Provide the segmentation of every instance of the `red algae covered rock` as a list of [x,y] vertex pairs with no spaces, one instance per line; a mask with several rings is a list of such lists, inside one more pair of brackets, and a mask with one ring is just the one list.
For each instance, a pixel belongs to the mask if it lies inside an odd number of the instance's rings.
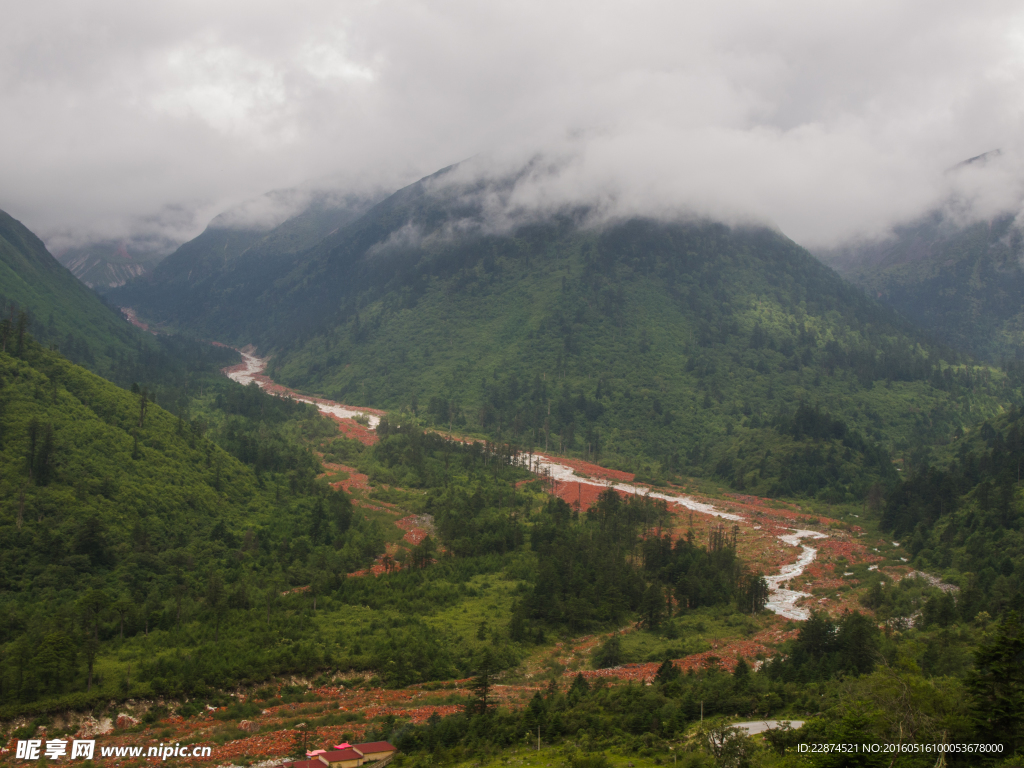
[[127,714],[118,714],[116,720],[116,729],[122,729],[129,728],[138,724],[139,720]]

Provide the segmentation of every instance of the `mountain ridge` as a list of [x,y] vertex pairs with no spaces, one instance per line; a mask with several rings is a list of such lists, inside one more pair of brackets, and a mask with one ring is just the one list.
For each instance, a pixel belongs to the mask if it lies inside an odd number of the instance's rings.
[[105,376],[112,376],[121,359],[137,355],[140,348],[155,349],[153,342],[134,328],[52,256],[42,241],[25,226],[5,212],[0,211],[0,299],[7,312],[25,311],[29,330],[47,343],[60,346],[70,358]]
[[129,251],[129,244],[122,240],[95,242],[86,246],[72,247],[54,254],[55,258],[87,286],[100,293],[111,288],[119,287],[132,279],[142,276],[163,258],[163,253],[141,251],[132,246],[133,253]]
[[219,311],[225,304],[224,295],[243,305],[253,285],[271,285],[291,268],[291,260],[320,240],[360,215],[374,198],[349,195],[340,198],[325,196],[315,199],[297,214],[272,227],[225,225],[231,222],[218,217],[197,237],[181,246],[146,275],[112,291],[111,298],[123,305],[145,305],[151,321],[171,323],[178,328],[208,336],[217,336],[216,328],[203,320],[210,313]]
[[195,286],[184,309],[153,302],[129,284],[116,295],[142,299],[136,310],[241,346],[252,342],[271,356],[269,373],[283,384],[360,405],[402,409],[436,426],[458,422],[484,435],[591,456],[603,451],[623,468],[654,476],[688,473],[719,478],[766,495],[826,493],[837,499],[862,496],[873,482],[891,482],[896,474],[891,461],[921,437],[939,446],[972,424],[958,402],[971,390],[984,413],[997,411],[1005,379],[974,376],[955,352],[932,345],[910,323],[872,299],[774,229],[687,219],[673,222],[637,218],[587,228],[585,210],[566,211],[502,229],[492,226],[487,201],[510,194],[518,179],[461,182],[450,167],[401,189],[304,251],[257,275],[241,258],[222,274],[238,281],[220,293],[211,282]]
[[880,241],[846,246],[816,254],[826,263],[837,269],[841,274],[934,335],[937,340],[985,360],[1014,359],[1024,354],[1024,236],[1017,226],[1015,213],[1006,213],[965,225],[938,209],[914,221],[896,227],[891,236]]

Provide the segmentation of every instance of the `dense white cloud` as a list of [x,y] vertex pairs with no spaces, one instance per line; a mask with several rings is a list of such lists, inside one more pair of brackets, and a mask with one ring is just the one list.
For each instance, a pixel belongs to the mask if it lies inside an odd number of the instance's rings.
[[[293,4],[245,1],[153,3],[56,1],[8,7],[0,34],[0,205],[54,243],[92,237],[186,238],[225,208],[268,191],[328,178],[348,189],[395,187],[469,156],[489,157],[470,165],[477,169],[508,168],[540,154],[559,168],[518,187],[511,202],[523,210],[567,203],[596,203],[609,215],[640,212],[671,216],[684,212],[773,222],[798,241],[818,246],[858,233],[875,233],[947,196],[951,184],[968,183],[959,196],[981,210],[1020,198],[1024,29],[1019,3],[998,1],[898,0],[822,3],[809,0],[728,0],[717,4],[651,0],[636,2],[412,2],[308,0]],[[1005,149],[1001,162],[950,176],[944,171],[958,161],[997,147]]]

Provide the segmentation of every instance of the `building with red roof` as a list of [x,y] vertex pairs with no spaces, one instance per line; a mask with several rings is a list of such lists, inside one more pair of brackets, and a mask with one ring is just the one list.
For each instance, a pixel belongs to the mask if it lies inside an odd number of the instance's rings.
[[319,761],[323,764],[319,768],[325,765],[329,768],[356,768],[365,762],[365,755],[353,748],[347,749],[328,751],[318,756]]
[[295,761],[282,764],[276,768],[324,768],[324,764],[319,760],[314,758],[314,759]]
[[363,763],[373,762],[387,758],[391,756],[397,751],[395,747],[388,742],[384,741],[352,745],[352,749],[357,751],[364,756]]

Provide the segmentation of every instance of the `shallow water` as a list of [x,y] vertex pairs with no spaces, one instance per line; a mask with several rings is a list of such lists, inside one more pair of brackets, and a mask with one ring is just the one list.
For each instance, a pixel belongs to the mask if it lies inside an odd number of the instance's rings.
[[[294,394],[290,394],[291,399],[301,402],[311,403],[316,405],[320,411],[343,418],[352,418],[356,416],[364,416],[368,418],[370,428],[375,429],[380,421],[380,417],[375,414],[323,400],[314,399]],[[263,389],[265,383],[258,381],[255,377],[263,372],[266,366],[266,360],[244,352],[240,352],[246,367],[245,370],[232,372],[227,374],[229,378],[245,386],[254,381]]]
[[782,566],[778,574],[766,577],[769,587],[770,596],[766,607],[779,615],[796,620],[806,620],[810,614],[808,610],[796,605],[799,600],[811,596],[811,594],[781,587],[783,584],[802,574],[807,566],[815,560],[817,552],[815,548],[802,544],[800,540],[804,538],[823,539],[827,535],[811,530],[795,530],[793,534],[778,536],[780,540],[792,546],[800,546],[802,551],[796,562]]
[[[765,577],[769,587],[769,597],[766,608],[785,618],[801,621],[809,618],[809,611],[797,605],[798,600],[812,596],[808,593],[784,588],[784,584],[803,573],[806,567],[816,558],[817,549],[802,543],[800,539],[815,539],[828,538],[825,534],[815,531],[794,529],[794,533],[778,536],[780,540],[792,546],[801,548],[801,553],[795,562],[782,566],[778,574]],[[598,488],[611,487],[624,493],[644,495],[682,505],[696,512],[739,523],[748,522],[744,516],[719,510],[711,504],[698,501],[688,496],[670,494],[623,482],[593,480],[577,475],[572,467],[542,455],[534,455],[531,471],[564,482],[575,482]],[[375,429],[381,420],[376,414],[321,399],[317,399],[291,394],[292,399],[313,404],[321,411],[342,418],[351,418],[358,415],[367,416],[371,430]],[[227,373],[229,378],[245,386],[255,380],[263,388],[266,384],[254,378],[265,370],[266,360],[241,351],[246,369]]]

